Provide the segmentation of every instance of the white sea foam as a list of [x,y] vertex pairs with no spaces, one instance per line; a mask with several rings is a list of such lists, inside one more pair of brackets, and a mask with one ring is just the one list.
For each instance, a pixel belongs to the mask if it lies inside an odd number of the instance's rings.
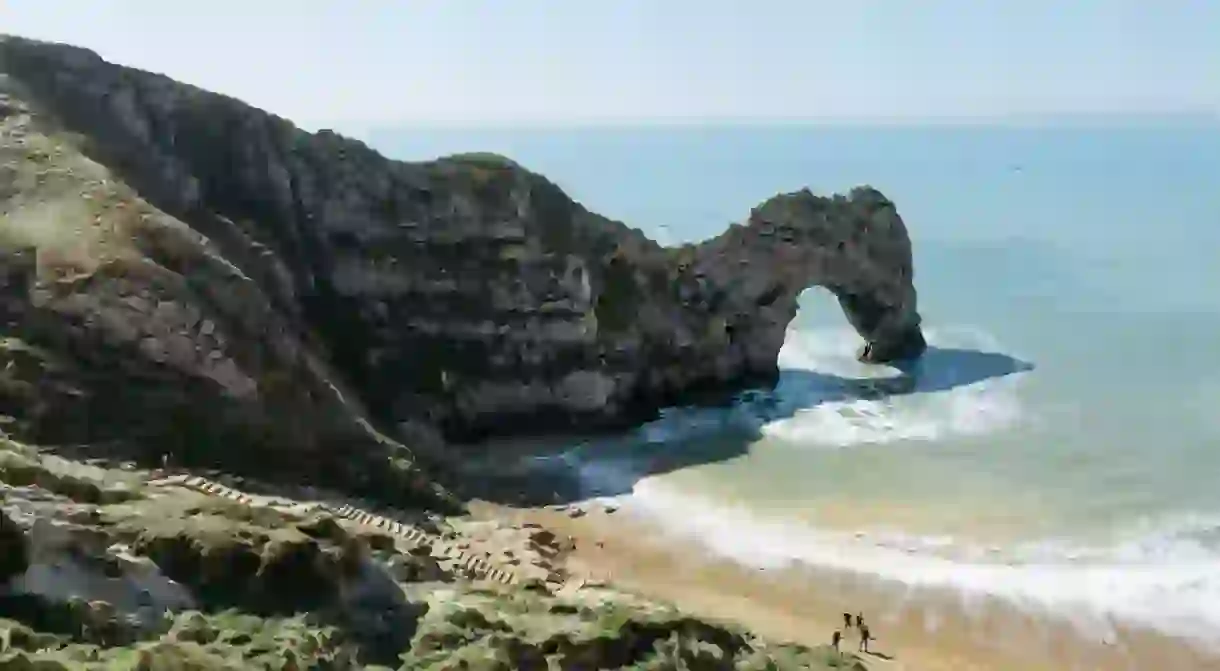
[[854,359],[860,338],[847,327],[812,330],[790,329],[779,357],[782,376],[774,392],[749,392],[730,408],[671,408],[662,412],[660,419],[640,428],[631,438],[644,443],[659,444],[710,436],[729,430],[753,430],[765,436],[809,447],[845,447],[857,444],[936,439],[954,435],[976,435],[998,430],[1025,419],[1017,389],[1026,363],[1000,353],[998,343],[980,331],[965,328],[934,330],[925,332],[933,348],[915,369],[902,372],[892,368],[862,365]]
[[[1220,628],[1220,517],[1193,515],[1146,520],[1101,546],[1090,547],[1057,538],[1005,547],[979,547],[962,538],[910,536],[898,530],[827,531],[794,520],[763,518],[749,509],[732,507],[675,487],[663,476],[637,480],[627,459],[611,463],[572,459],[591,489],[632,490],[626,509],[646,514],[676,535],[686,535],[743,564],[776,569],[797,563],[864,574],[918,588],[933,588],[960,595],[967,609],[973,597],[994,596],[1022,608],[1058,614],[1096,633],[1114,618],[1214,643]],[[914,385],[896,394],[886,371],[858,364],[853,357],[859,338],[846,328],[790,332],[779,359],[786,372],[775,393],[747,396],[731,410],[673,410],[638,434],[647,443],[666,443],[743,426],[799,447],[835,447],[984,434],[1030,420],[1021,399],[1022,373],[1018,359],[996,354],[1004,349],[985,333],[966,328],[927,330],[930,345],[929,367],[919,371]]]
[[[998,343],[984,333],[969,329],[928,330],[926,336],[940,359],[924,366],[912,383],[917,393],[895,394],[870,394],[870,387],[857,381],[876,379],[875,391],[883,392],[902,376],[857,363],[854,357],[860,338],[845,328],[813,331],[790,330],[779,358],[781,368],[792,371],[784,376],[775,394],[794,406],[790,417],[767,423],[761,430],[769,437],[809,447],[843,447],[866,443],[883,443],[908,440],[933,440],[952,435],[981,435],[1009,426],[1022,419],[1022,409],[1017,391],[1020,375],[1000,374],[1005,365],[1019,366],[1019,360],[1007,360],[997,353]],[[835,383],[837,378],[856,382],[847,389]],[[818,375],[800,375],[799,370]]]
[[[955,541],[945,537],[921,538],[894,533],[847,533],[818,530],[795,522],[761,518],[747,510],[727,506],[670,488],[661,478],[647,478],[637,483],[628,506],[663,525],[671,534],[688,536],[724,556],[753,567],[780,568],[800,563],[896,581],[911,588],[931,588],[959,595],[968,609],[971,597],[996,596],[1019,608],[1062,617],[1096,634],[1113,618],[1213,644],[1220,629],[1220,555],[1189,538],[1187,533],[1201,526],[1213,530],[1196,518],[1170,533],[1162,523],[1160,531],[1107,548],[1076,548],[1066,543],[1032,544],[997,556],[994,548],[953,547],[958,559],[943,556]],[[1029,560],[1013,560],[1015,554],[1028,554]]]

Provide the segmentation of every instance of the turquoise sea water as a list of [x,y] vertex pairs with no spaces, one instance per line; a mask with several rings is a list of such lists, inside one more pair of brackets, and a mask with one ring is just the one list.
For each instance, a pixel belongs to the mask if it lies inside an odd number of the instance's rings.
[[828,294],[807,291],[780,358],[785,374],[775,393],[748,395],[730,410],[672,410],[662,420],[623,437],[573,445],[572,460],[593,492],[626,492],[670,524],[748,562],[800,561],[867,571],[906,582],[944,586],[1099,612],[1214,638],[1220,631],[1220,128],[1151,126],[1117,128],[802,128],[398,131],[374,134],[371,144],[393,157],[424,158],[457,151],[499,151],[549,176],[592,209],[624,220],[666,243],[709,237],[777,191],[807,186],[826,193],[869,182],[894,199],[913,236],[922,313],[933,349],[917,371],[913,393],[889,394],[866,379],[899,375],[897,370],[862,367],[851,359],[857,340]]

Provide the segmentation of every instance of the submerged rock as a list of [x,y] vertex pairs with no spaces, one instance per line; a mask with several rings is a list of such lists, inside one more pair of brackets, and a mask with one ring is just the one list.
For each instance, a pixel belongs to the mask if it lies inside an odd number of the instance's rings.
[[[871,187],[828,198],[805,190],[777,196],[753,208],[746,221],[701,244],[666,249],[624,224],[592,213],[548,180],[501,156],[471,153],[417,164],[388,160],[361,143],[324,130],[313,134],[238,101],[153,74],[108,63],[85,49],[4,36],[0,41],[0,315],[7,336],[0,357],[13,379],[0,392],[23,435],[43,443],[92,445],[152,463],[209,464],[354,488],[393,490],[421,502],[444,497],[413,466],[420,454],[444,458],[431,427],[456,440],[513,432],[620,426],[650,418],[662,406],[776,381],[777,355],[802,290],[819,284],[836,294],[849,321],[867,342],[860,358],[873,363],[918,356],[923,348],[907,231],[893,203]],[[414,453],[371,427],[391,427]]]

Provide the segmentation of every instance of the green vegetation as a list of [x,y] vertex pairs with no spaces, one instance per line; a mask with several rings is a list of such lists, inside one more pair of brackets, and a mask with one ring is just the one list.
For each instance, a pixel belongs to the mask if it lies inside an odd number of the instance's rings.
[[[645,610],[641,607],[611,603],[587,605],[560,604],[536,594],[529,599],[460,589],[436,591],[412,641],[396,668],[404,670],[543,671],[547,669],[669,671],[693,669],[719,669],[745,671],[864,670],[863,665],[852,655],[787,645],[768,646],[735,631],[687,618],[669,609]],[[306,616],[260,618],[235,611],[212,613],[189,611],[165,617],[157,638],[116,647],[72,641],[72,637],[40,633],[17,621],[0,619],[0,668],[102,671],[140,669],[152,671],[242,671],[250,669],[389,669],[360,663],[355,649],[340,630],[311,622]]]
[[211,614],[189,611],[165,618],[163,623],[164,633],[155,639],[124,646],[111,646],[74,642],[69,637],[42,634],[19,622],[0,618],[0,668],[17,670],[60,671],[128,671],[136,669],[151,671],[246,671],[252,669],[336,669],[359,668],[354,660],[354,651],[344,643],[342,635],[332,628],[309,624],[304,617],[280,618],[260,618],[233,612]]
[[410,651],[403,657],[404,669],[442,669],[467,668],[478,671],[514,671],[532,669],[623,669],[669,671],[692,669],[793,670],[800,669],[862,668],[853,656],[789,645],[769,646],[738,629],[697,620],[669,607],[621,594],[605,592],[584,599],[569,601],[527,592],[503,594],[458,589],[436,591],[430,596],[428,613],[421,620]]
[[453,165],[460,166],[463,172],[471,178],[476,186],[484,187],[491,183],[493,179],[511,170],[520,170],[521,166],[508,158],[491,152],[472,152],[457,154],[443,157],[437,162],[448,166]]
[[458,162],[488,169],[521,169],[520,165],[511,159],[502,155],[491,152],[467,152],[445,156],[442,160]]
[[[735,627],[696,619],[669,606],[610,590],[586,589],[569,596],[553,596],[543,589],[491,590],[455,580],[450,572],[399,570],[387,585],[372,588],[378,603],[353,602],[343,596],[368,577],[368,566],[406,565],[433,560],[400,551],[372,533],[353,533],[328,516],[301,517],[176,490],[111,497],[91,492],[112,492],[112,482],[130,475],[73,464],[9,440],[0,443],[5,484],[29,483],[63,495],[94,501],[100,506],[94,515],[67,514],[82,538],[70,551],[87,564],[108,564],[107,575],[123,573],[124,563],[99,552],[118,542],[190,592],[196,609],[138,618],[104,601],[86,601],[87,595],[60,601],[33,594],[0,596],[0,668],[57,670],[242,671],[249,669],[469,669],[473,671],[625,670],[682,671],[693,669],[781,671],[863,668],[853,656],[789,645],[770,645]],[[37,558],[24,552],[21,527],[0,514],[0,546],[13,565],[4,572],[16,575]]]
[[53,457],[43,457],[31,448],[12,441],[0,434],[0,482],[16,487],[36,486],[79,503],[98,504],[104,505],[124,502],[141,497],[139,492],[129,485],[104,482],[101,478],[88,475],[89,469],[76,468],[71,462]]

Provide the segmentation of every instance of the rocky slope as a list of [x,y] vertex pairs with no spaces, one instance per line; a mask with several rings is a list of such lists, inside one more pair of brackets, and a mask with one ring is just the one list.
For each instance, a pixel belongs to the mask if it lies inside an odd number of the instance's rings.
[[805,191],[776,196],[753,209],[744,223],[703,244],[663,249],[638,231],[588,211],[544,178],[498,156],[467,154],[419,164],[388,161],[361,143],[324,131],[312,135],[273,115],[153,73],[113,65],[84,49],[3,36],[0,40],[0,321],[3,331],[0,413],[15,418],[9,430],[30,440],[182,464],[223,463],[253,471],[436,497],[410,464],[421,453],[437,454],[434,428],[452,440],[495,433],[617,426],[647,418],[664,404],[774,381],[778,350],[802,289],[818,284],[833,291],[866,344],[861,356],[872,362],[917,356],[923,351],[907,231],[892,202],[870,187],[826,199]]
[[[436,548],[408,547],[375,524],[364,525],[299,506],[284,508],[250,505],[175,487],[159,487],[148,472],[106,469],[56,457],[0,437],[0,669],[62,670],[219,671],[331,669],[468,669],[476,671],[526,671],[618,669],[784,671],[864,668],[857,658],[827,650],[769,643],[735,627],[694,619],[662,604],[601,588],[557,591],[538,579],[517,587],[466,580],[456,563],[438,559]],[[495,536],[501,553],[550,564],[549,571],[562,571],[562,553],[535,551],[557,546],[545,530],[525,529],[526,534],[471,534],[469,521],[441,519],[435,532],[465,545]]]

